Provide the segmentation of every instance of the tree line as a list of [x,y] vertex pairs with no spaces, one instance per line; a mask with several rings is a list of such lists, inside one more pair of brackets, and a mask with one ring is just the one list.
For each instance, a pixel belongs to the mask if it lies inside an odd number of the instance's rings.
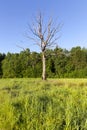
[[[71,48],[71,50],[68,50],[57,47],[53,49],[47,49],[45,54],[46,58],[46,76],[49,78],[86,78],[87,76],[87,49],[85,48],[81,48],[80,46],[78,46],[76,47]],[[29,51],[31,50],[27,49],[25,50],[24,50],[19,53],[13,53],[7,52],[9,53],[5,54],[0,53],[0,78],[21,78],[25,77],[36,78],[41,77],[42,73],[42,56],[41,52],[31,52]]]

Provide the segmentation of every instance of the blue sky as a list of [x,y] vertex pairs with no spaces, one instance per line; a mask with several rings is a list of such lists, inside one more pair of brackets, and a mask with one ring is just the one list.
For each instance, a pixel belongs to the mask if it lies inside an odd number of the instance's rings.
[[58,18],[58,21],[63,23],[64,24],[62,28],[60,33],[61,37],[58,41],[58,45],[62,48],[71,49],[72,47],[79,46],[87,48],[87,0],[0,0],[0,51],[1,53],[14,52],[20,52],[21,50],[22,49],[16,46],[18,45],[24,48],[30,48],[31,51],[38,51],[38,47],[32,45],[30,40],[25,37],[25,33],[27,32],[28,28],[27,29],[27,24],[32,22],[32,20],[33,16],[37,14],[38,11],[42,11],[40,12],[44,13],[44,19],[49,16],[51,16],[55,19],[56,18]]

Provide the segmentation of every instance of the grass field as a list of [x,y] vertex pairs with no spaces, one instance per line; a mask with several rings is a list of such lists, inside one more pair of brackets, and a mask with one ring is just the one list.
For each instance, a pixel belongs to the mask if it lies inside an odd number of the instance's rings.
[[87,130],[87,79],[48,79],[47,81],[43,81],[40,79],[29,79],[25,78],[27,79],[0,79],[0,130]]

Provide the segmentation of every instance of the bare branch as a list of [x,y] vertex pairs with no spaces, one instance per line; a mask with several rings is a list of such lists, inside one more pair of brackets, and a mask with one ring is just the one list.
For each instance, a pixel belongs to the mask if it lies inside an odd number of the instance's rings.
[[38,39],[28,36],[26,36],[27,38],[33,41],[35,41],[33,42],[39,46],[40,46],[40,43]]
[[60,37],[56,35],[59,33],[59,32],[62,26],[62,25],[60,22],[56,27],[55,23],[52,18],[50,18],[47,25],[45,25],[45,22],[43,25],[43,18],[41,13],[39,13],[39,15],[35,18],[35,22],[31,24],[33,25],[31,27],[29,24],[29,30],[32,32],[33,36],[32,37],[28,36],[28,38],[34,41],[37,45],[41,47],[41,49],[42,51],[44,47],[44,51],[47,47],[54,45],[55,45],[55,43],[59,38]]
[[24,50],[24,51],[26,50],[22,47],[18,45],[15,45],[18,47]]
[[37,29],[34,24],[32,24],[32,28],[28,23],[29,29],[32,33],[34,35],[39,38],[39,36],[37,32]]

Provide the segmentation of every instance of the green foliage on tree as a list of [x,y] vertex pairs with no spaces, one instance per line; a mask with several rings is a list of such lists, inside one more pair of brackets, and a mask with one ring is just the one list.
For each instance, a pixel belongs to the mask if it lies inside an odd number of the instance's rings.
[[5,57],[5,54],[1,54],[0,52],[0,78],[1,78],[3,74],[2,67],[2,62]]
[[[47,49],[46,52],[45,56],[46,58],[46,71],[47,77],[52,78],[58,77],[59,78],[69,77],[72,78],[86,78],[87,76],[87,50],[86,48],[82,48],[78,46],[76,47],[74,47],[69,51],[65,49],[59,48],[57,47],[53,49]],[[31,50],[27,49],[25,50],[24,50],[19,53],[12,53],[8,52],[7,54],[1,54],[0,52],[0,78],[12,78],[19,77],[17,78],[27,77],[34,78],[41,77],[42,73],[42,54],[37,52],[31,52],[29,51]]]

